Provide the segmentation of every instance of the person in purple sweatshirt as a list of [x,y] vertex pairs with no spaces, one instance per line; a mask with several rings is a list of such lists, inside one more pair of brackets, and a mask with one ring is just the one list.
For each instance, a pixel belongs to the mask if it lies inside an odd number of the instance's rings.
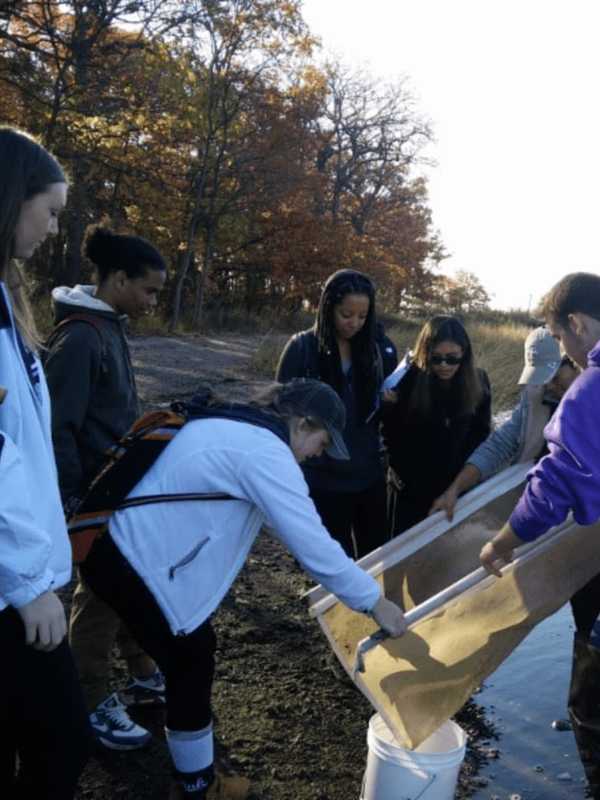
[[[544,298],[541,309],[548,327],[566,354],[582,368],[582,372],[565,394],[557,410],[544,431],[549,453],[529,471],[525,489],[508,521],[494,538],[484,546],[480,554],[481,563],[491,574],[500,575],[500,564],[511,561],[513,549],[525,542],[534,540],[551,528],[563,522],[571,510],[578,525],[590,525],[600,520],[600,427],[598,423],[600,404],[600,275],[580,272],[568,275],[556,284]],[[573,664],[569,697],[569,711],[582,761],[590,786],[590,796],[600,799],[600,627],[600,576],[596,576],[573,597],[572,603],[576,626]]]

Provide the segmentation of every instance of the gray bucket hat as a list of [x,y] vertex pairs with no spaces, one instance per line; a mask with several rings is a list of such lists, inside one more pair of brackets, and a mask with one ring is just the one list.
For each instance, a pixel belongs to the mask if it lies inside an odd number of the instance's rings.
[[524,357],[525,365],[518,382],[521,385],[535,385],[540,386],[549,382],[554,376],[560,367],[561,357],[559,345],[546,327],[542,326],[535,329],[526,337],[524,348]]
[[343,437],[346,419],[345,407],[340,397],[329,385],[315,379],[297,378],[284,384],[278,399],[278,406],[286,406],[299,416],[310,418],[322,424],[329,434],[331,443],[325,452],[332,458],[338,460],[349,460],[350,456]]

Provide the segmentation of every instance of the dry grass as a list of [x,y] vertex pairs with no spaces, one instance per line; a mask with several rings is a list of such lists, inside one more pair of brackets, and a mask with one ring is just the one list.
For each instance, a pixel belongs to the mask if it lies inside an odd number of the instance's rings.
[[[530,329],[521,324],[494,324],[479,322],[469,324],[467,321],[467,327],[473,343],[477,364],[487,371],[492,386],[493,414],[512,408],[515,404],[519,393],[517,381],[522,368],[523,350],[523,342]],[[279,356],[290,334],[278,332],[268,332],[263,337],[252,361],[251,368],[263,377],[274,377]],[[408,350],[412,348],[422,323],[414,320],[389,320],[386,332],[396,346],[400,357]]]
[[523,367],[523,342],[531,329],[523,325],[514,325],[510,324],[492,325],[485,323],[478,323],[468,327],[478,365],[484,368],[488,374],[492,387],[493,412],[497,413],[511,408],[516,404],[520,389],[516,384]]
[[258,347],[255,352],[251,362],[251,370],[257,372],[261,377],[270,378],[274,378],[278,361],[283,349],[291,334],[271,331],[264,335],[261,339]]

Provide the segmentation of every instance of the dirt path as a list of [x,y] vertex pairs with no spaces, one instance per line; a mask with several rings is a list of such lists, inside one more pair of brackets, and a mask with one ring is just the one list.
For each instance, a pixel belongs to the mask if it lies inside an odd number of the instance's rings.
[[[372,708],[348,679],[330,666],[329,648],[317,624],[309,619],[300,597],[310,584],[292,559],[273,538],[260,536],[244,569],[214,619],[219,642],[214,700],[220,759],[224,765],[252,779],[252,800],[358,800],[366,757],[366,729]],[[222,337],[136,338],[131,345],[141,397],[145,405],[165,403],[175,397],[190,395],[199,382],[209,380],[234,399],[246,396],[245,381],[253,387],[264,381],[250,374],[250,360],[259,338],[227,335]],[[156,735],[146,751],[122,754],[106,751],[93,758],[86,770],[78,798],[92,800],[123,798],[139,800],[167,800],[169,764],[162,732],[162,712],[146,712],[135,717]],[[468,796],[478,766],[485,758],[494,732],[487,727],[482,710],[471,702],[458,719],[470,735],[468,754],[461,773],[458,797]],[[124,679],[122,662],[114,661],[115,687]]]
[[139,393],[143,403],[156,405],[192,393],[199,383],[209,381],[218,389],[234,399],[244,396],[263,382],[250,374],[249,363],[260,341],[260,336],[230,335],[222,337],[193,336],[177,337],[139,337],[131,339],[131,348]]

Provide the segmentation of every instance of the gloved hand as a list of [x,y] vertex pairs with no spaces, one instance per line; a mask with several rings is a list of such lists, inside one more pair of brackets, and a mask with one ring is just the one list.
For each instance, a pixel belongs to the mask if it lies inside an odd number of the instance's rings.
[[402,609],[394,603],[381,595],[379,599],[373,608],[370,613],[379,626],[392,637],[398,637],[407,631],[407,624]]
[[65,612],[62,603],[54,592],[47,591],[29,603],[16,609],[24,622],[26,643],[36,649],[48,652],[56,648],[63,640],[67,631]]

